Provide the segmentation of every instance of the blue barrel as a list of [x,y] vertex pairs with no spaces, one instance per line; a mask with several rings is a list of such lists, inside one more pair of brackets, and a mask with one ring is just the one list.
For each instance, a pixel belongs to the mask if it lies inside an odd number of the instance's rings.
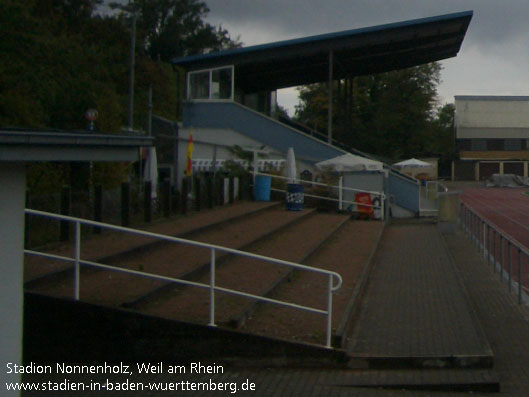
[[259,175],[255,177],[254,190],[254,199],[257,201],[270,201],[271,183],[271,176],[266,176]]
[[286,202],[286,206],[287,210],[294,211],[300,211],[303,209],[304,197],[304,186],[300,184],[287,184]]

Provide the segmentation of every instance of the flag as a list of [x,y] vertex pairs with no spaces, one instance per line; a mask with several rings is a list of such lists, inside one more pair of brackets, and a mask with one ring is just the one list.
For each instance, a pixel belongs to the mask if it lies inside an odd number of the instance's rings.
[[192,131],[189,136],[189,139],[187,149],[187,156],[186,173],[185,171],[186,176],[191,176],[192,174],[192,164],[193,144],[193,138]]

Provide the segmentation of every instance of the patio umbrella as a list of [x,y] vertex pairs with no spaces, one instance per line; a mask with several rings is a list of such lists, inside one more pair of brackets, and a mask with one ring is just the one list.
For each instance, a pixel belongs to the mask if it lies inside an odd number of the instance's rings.
[[383,170],[383,163],[377,161],[348,153],[343,155],[320,162],[316,164],[317,168],[322,170],[329,169],[336,172],[367,171],[379,171]]
[[289,147],[288,152],[287,150],[286,167],[286,175],[288,179],[288,183],[293,183],[294,185],[297,181],[297,177],[296,166],[294,151],[292,147]]
[[404,168],[404,167],[409,168],[423,168],[430,167],[433,165],[432,164],[415,158],[411,158],[411,159],[406,160],[395,163],[393,165],[397,167]]
[[157,190],[158,170],[156,150],[157,149],[153,146],[147,148],[147,152],[146,165],[144,171],[144,181],[150,181],[152,189],[151,190],[151,199],[157,198]]

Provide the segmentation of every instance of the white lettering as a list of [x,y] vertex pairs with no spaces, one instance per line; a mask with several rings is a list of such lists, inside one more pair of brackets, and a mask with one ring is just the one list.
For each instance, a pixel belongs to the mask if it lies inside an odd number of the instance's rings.
[[217,365],[214,363],[211,365],[203,365],[203,364],[199,362],[197,363],[191,363],[190,368],[190,373],[209,374],[220,374],[224,373],[224,371],[223,366],[219,365]]

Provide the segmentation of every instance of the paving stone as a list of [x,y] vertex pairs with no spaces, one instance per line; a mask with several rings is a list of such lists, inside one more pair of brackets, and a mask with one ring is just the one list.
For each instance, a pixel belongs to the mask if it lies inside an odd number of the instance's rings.
[[425,366],[437,366],[452,365],[443,361],[455,356],[486,356],[491,354],[488,344],[471,314],[471,310],[439,233],[435,224],[398,224],[387,227],[374,260],[373,268],[358,320],[350,340],[349,351],[354,356],[389,359],[392,366],[397,365],[396,359],[408,360],[421,357]]
[[464,281],[486,335],[491,344],[495,357],[495,369],[499,375],[500,379],[502,394],[514,396],[526,396],[529,389],[529,308],[525,305],[518,305],[517,300],[517,295],[508,293],[508,284],[499,282],[497,275],[493,273],[492,268],[482,258],[466,236],[459,232],[458,234],[445,237],[447,244],[456,264],[460,276]]

